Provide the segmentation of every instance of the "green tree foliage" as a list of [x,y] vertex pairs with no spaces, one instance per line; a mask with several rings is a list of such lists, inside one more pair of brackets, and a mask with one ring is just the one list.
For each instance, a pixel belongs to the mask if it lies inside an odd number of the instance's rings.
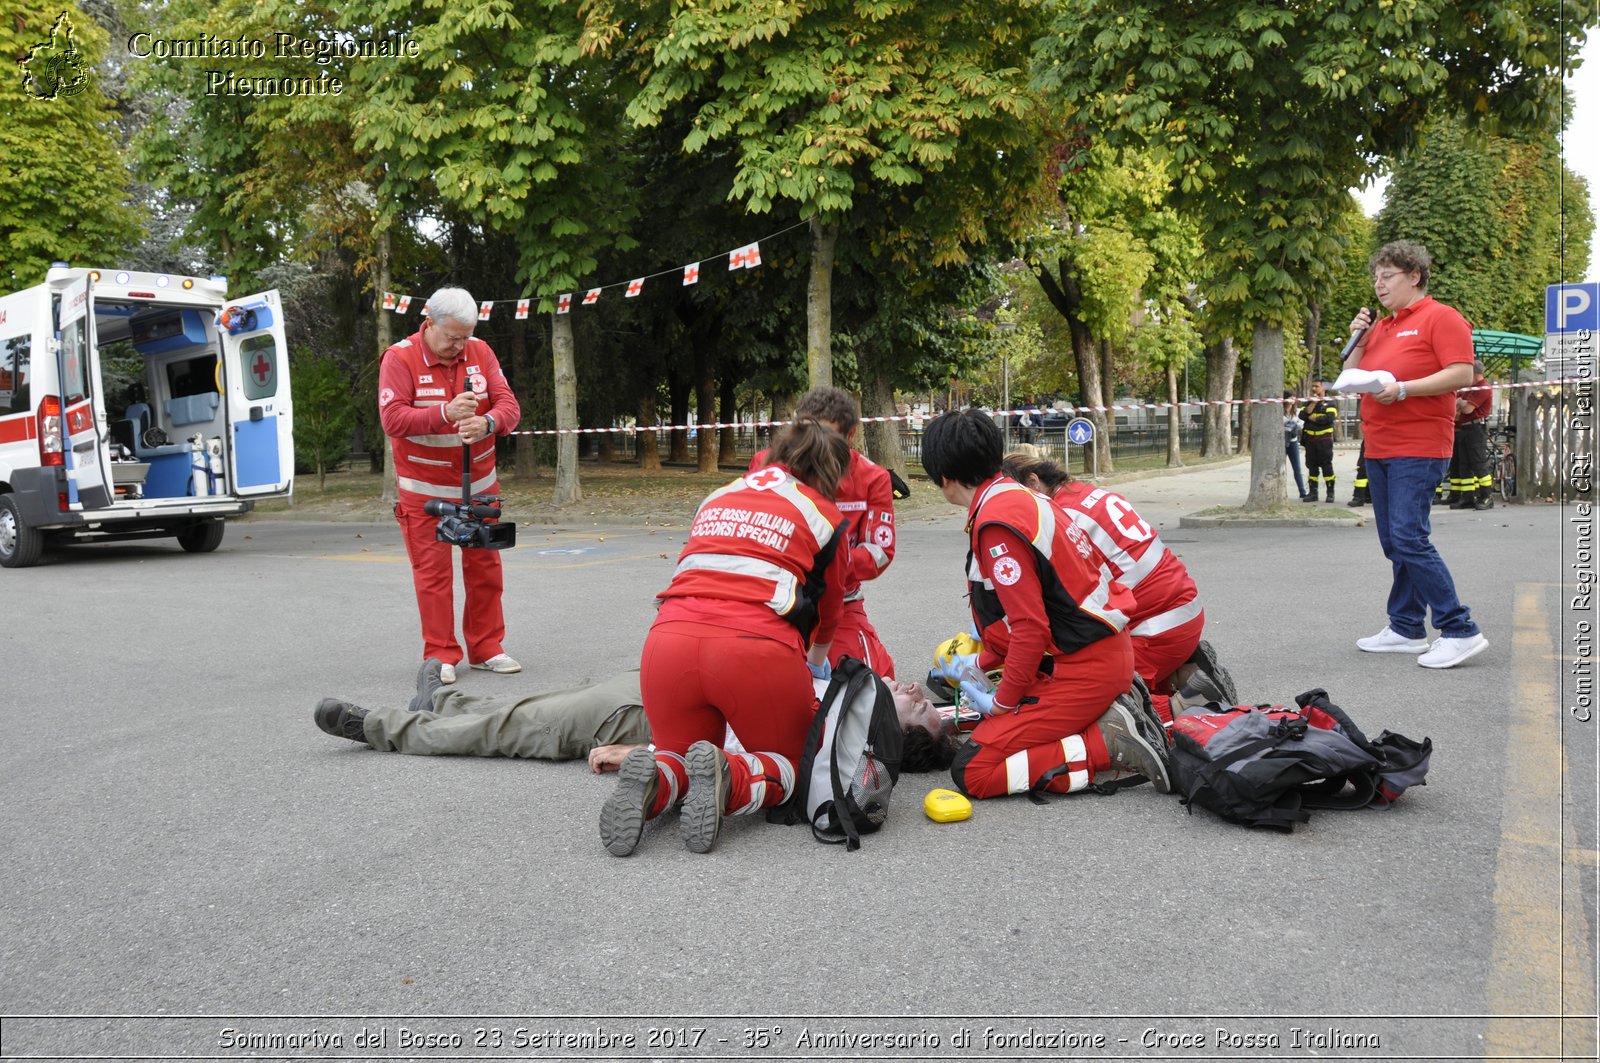
[[0,53],[21,64],[0,80],[0,196],[0,288],[7,291],[40,283],[50,262],[58,259],[79,265],[115,264],[138,235],[137,213],[127,205],[130,175],[118,152],[112,104],[101,89],[95,69],[109,48],[106,32],[78,8],[36,0],[11,0],[0,23]]
[[[1172,309],[1186,291],[1200,253],[1197,230],[1168,207],[1169,181],[1164,168],[1151,153],[1090,143],[1079,138],[1062,144],[1057,208],[1049,222],[1028,240],[1026,255],[1044,293],[1068,326],[1072,374],[1079,382],[1077,405],[1091,407],[1109,404],[1112,389],[1100,357],[1102,345],[1121,346],[1129,339],[1147,301],[1154,306],[1153,320],[1188,319],[1188,313]],[[1107,415],[1095,410],[1088,415],[1095,422],[1099,470],[1112,469]],[[1164,349],[1146,346],[1146,353]]]
[[962,262],[971,247],[1025,220],[1040,185],[1037,158],[1041,112],[1025,81],[1026,51],[1036,32],[1036,3],[1014,0],[977,6],[955,0],[878,0],[684,4],[595,1],[587,5],[586,49],[622,55],[643,86],[627,108],[631,119],[648,127],[683,105],[694,115],[682,147],[691,153],[727,143],[738,150],[731,197],[752,213],[766,213],[785,203],[814,225],[807,347],[811,382],[831,381],[832,267],[839,226],[870,188],[904,189],[927,185],[934,174],[956,179],[918,200],[914,259],[934,265]]
[[[1559,22],[1543,0],[1499,0],[1464,11],[1438,0],[1406,0],[1380,4],[1351,0],[1316,5],[1259,0],[1207,7],[1180,0],[1074,0],[1052,4],[1053,30],[1039,45],[1038,77],[1098,135],[1155,144],[1169,152],[1177,179],[1178,204],[1199,222],[1213,272],[1203,286],[1216,311],[1252,328],[1252,397],[1277,398],[1282,382],[1283,329],[1326,280],[1351,236],[1339,220],[1346,195],[1384,157],[1406,149],[1432,109],[1442,104],[1521,128],[1548,127],[1558,106],[1564,54],[1576,54],[1595,15],[1574,3]],[[1265,417],[1253,429],[1253,476],[1248,507],[1264,507],[1285,497],[1274,427]]]
[[294,439],[297,461],[317,472],[319,491],[325,486],[325,473],[345,458],[349,452],[352,431],[355,421],[355,402],[350,390],[348,372],[331,357],[300,346],[293,351],[291,384],[294,406]]
[[1586,276],[1589,240],[1594,224],[1584,180],[1564,169],[1557,144],[1549,137],[1512,138],[1478,134],[1454,117],[1433,122],[1417,149],[1396,164],[1376,230],[1377,244],[1403,238],[1424,243],[1436,261],[1429,292],[1462,312],[1475,327],[1536,335],[1544,333],[1544,286]]

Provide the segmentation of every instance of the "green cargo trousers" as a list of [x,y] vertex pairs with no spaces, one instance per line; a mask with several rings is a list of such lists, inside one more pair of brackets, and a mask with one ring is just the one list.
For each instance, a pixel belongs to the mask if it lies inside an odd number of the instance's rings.
[[649,727],[642,706],[638,669],[573,688],[517,697],[469,693],[443,686],[433,696],[433,711],[412,712],[403,707],[369,710],[364,725],[366,737],[374,749],[416,755],[455,755],[559,760],[584,759],[595,746],[623,743],[638,744],[650,742]]

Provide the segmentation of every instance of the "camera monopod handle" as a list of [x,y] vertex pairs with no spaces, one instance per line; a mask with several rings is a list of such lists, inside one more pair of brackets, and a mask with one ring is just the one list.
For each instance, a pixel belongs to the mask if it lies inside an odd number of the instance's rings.
[[471,453],[470,444],[463,442],[462,447],[462,495],[461,504],[465,507],[470,507],[472,503],[471,479]]

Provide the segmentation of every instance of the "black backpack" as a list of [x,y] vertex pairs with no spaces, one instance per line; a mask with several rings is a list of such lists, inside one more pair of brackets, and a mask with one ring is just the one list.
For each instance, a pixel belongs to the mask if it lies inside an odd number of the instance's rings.
[[787,824],[808,822],[817,840],[833,844],[845,844],[850,851],[860,848],[860,834],[876,832],[887,818],[890,797],[900,772],[903,738],[892,696],[886,684],[861,661],[846,656],[837,665],[812,722],[796,774],[795,789],[789,800],[768,812],[768,821]]
[[1349,809],[1392,803],[1407,786],[1423,784],[1431,751],[1431,739],[1418,743],[1387,731],[1372,743],[1320,687],[1297,697],[1294,710],[1279,706],[1237,707],[1212,706],[1182,713],[1173,721],[1170,766],[1174,789],[1191,812],[1197,803],[1231,822],[1288,831],[1310,819],[1309,809]]

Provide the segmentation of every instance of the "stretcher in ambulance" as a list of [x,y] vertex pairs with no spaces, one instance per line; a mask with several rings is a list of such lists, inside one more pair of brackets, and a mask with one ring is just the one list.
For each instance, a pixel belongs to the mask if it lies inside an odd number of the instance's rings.
[[223,279],[101,269],[75,269],[56,264],[41,285],[0,297],[0,566],[15,568],[34,564],[48,546],[173,536],[188,553],[213,552],[223,540],[225,518],[248,512],[259,498],[289,496],[293,478],[292,407],[281,300],[275,290],[228,300]]

